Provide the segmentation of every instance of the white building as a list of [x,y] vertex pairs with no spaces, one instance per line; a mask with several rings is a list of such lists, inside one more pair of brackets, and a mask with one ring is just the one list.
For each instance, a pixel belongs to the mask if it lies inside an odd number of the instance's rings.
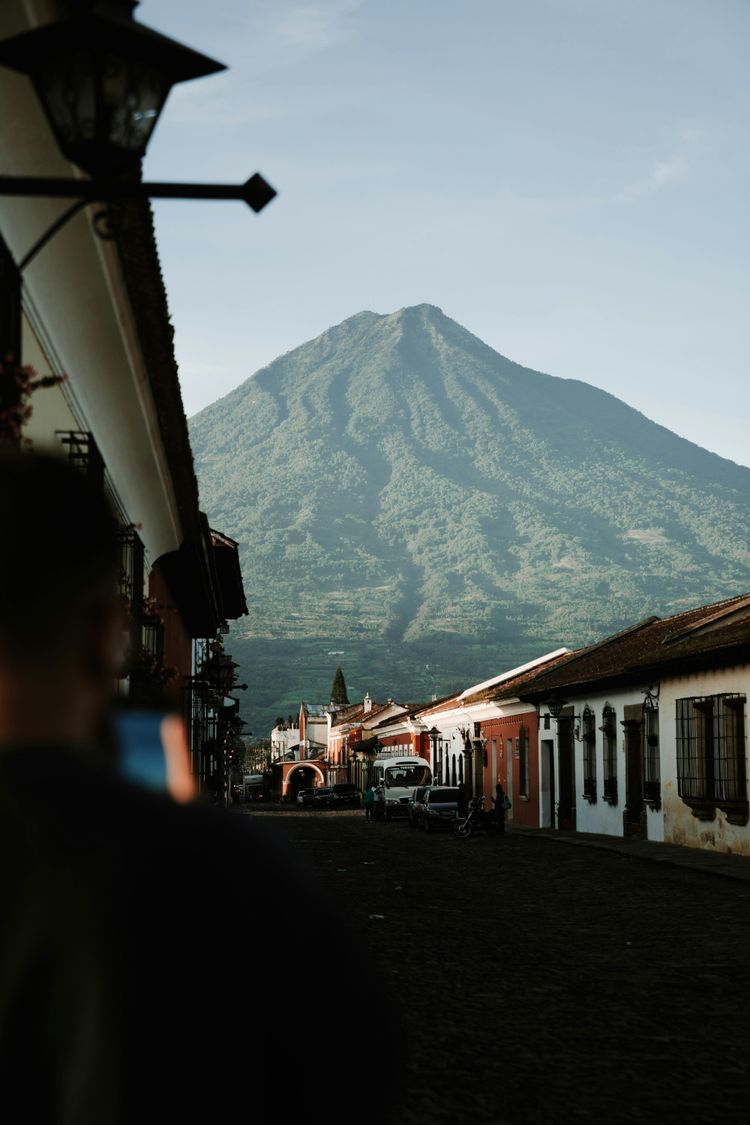
[[541,775],[550,795],[544,806],[542,826],[732,850],[750,851],[750,835],[747,830],[746,696],[750,661],[750,597],[745,595],[662,619],[652,617],[571,655],[537,681],[526,697],[540,707],[539,746]]
[[716,607],[707,607],[708,612],[691,622],[660,652],[648,671],[658,681],[664,838],[669,843],[750,855],[747,701],[750,690],[750,598],[740,598]]

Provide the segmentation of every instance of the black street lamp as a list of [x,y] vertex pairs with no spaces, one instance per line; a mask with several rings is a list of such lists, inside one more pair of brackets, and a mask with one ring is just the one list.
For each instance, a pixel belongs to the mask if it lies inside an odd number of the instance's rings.
[[226,696],[234,685],[236,671],[240,666],[233,661],[230,655],[220,652],[211,655],[203,664],[202,671],[205,678]]
[[135,3],[99,4],[75,16],[30,30],[0,43],[0,64],[29,76],[63,155],[93,176],[109,176],[120,173],[136,173],[172,85],[225,70],[224,65],[136,22],[132,13]]
[[463,756],[461,760],[463,765],[463,781],[467,788],[467,793],[470,798],[474,796],[473,746],[467,730],[462,729],[463,747]]
[[432,742],[432,759],[433,775],[438,785],[442,784],[442,762],[438,760],[437,740],[440,736],[440,732],[434,725],[427,733]]
[[549,712],[554,720],[558,720],[561,716],[562,712],[566,705],[566,701],[561,698],[556,698],[554,699],[550,699],[546,704]]
[[0,64],[30,77],[62,154],[91,176],[90,180],[0,175],[0,195],[41,196],[76,199],[75,203],[35,245],[20,264],[22,269],[64,222],[89,202],[143,198],[237,199],[245,202],[258,213],[277,193],[257,172],[244,185],[149,183],[140,182],[140,163],[173,84],[222,71],[224,65],[136,22],[132,14],[138,0],[110,0],[100,3],[78,0],[79,13],[69,18],[44,25],[0,42]]
[[487,764],[487,757],[486,746],[487,738],[482,732],[472,740],[474,774],[473,781],[473,795],[479,797],[483,796],[484,792],[484,768]]

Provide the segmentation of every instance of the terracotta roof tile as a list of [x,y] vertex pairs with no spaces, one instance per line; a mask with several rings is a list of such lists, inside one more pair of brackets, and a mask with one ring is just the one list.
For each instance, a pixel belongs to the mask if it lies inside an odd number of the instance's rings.
[[716,627],[704,632],[691,632],[668,640],[658,652],[651,653],[630,665],[628,670],[642,675],[675,672],[680,668],[688,669],[706,665],[709,659],[712,665],[750,662],[750,608],[742,617],[721,627]]
[[451,710],[462,705],[461,696],[457,694],[452,696],[443,698],[442,702],[437,701],[424,707],[422,711],[418,712],[420,716],[425,715],[436,714]]
[[486,701],[497,701],[517,697],[520,691],[531,686],[536,679],[569,658],[575,653],[568,652],[552,658],[543,664],[528,670],[512,678],[478,692],[463,697],[463,703],[468,705]]
[[[743,633],[742,623],[750,614],[750,596],[745,594],[685,611],[665,619],[650,617],[601,641],[562,658],[551,670],[545,671],[524,690],[524,697],[533,700],[543,699],[546,694],[561,695],[565,689],[572,690],[600,682],[626,682],[645,674],[645,670],[676,660],[681,655],[708,653],[721,648],[723,644],[740,644]],[[723,629],[720,620],[741,613],[741,621],[729,622]],[[710,625],[709,631],[696,632]]]
[[406,709],[403,709],[400,713],[383,718],[378,723],[374,725],[372,729],[377,729],[391,724],[396,722],[400,722],[410,717]]
[[366,712],[362,703],[360,703],[339,709],[336,713],[336,720],[333,724],[333,730],[337,727],[355,722],[362,722],[378,715],[388,708],[392,704],[387,703],[373,703],[369,712]]

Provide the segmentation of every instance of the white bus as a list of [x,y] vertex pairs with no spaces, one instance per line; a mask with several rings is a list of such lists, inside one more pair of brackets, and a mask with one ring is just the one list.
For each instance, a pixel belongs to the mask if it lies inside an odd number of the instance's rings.
[[383,787],[385,804],[384,813],[386,821],[395,817],[408,815],[408,805],[414,790],[418,787],[430,785],[432,781],[431,769],[428,761],[415,755],[390,755],[386,754],[377,755],[372,768],[372,785]]

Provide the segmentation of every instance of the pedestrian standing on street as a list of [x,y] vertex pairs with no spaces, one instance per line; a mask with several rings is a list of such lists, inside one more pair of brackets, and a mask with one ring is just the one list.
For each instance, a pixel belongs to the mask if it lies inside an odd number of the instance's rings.
[[364,791],[363,801],[366,820],[371,820],[373,815],[374,795],[372,784],[369,781]]
[[495,818],[499,835],[505,835],[505,815],[510,803],[504,790],[501,783],[497,782],[495,794],[493,798]]
[[[0,460],[0,802],[0,1100],[6,1120],[53,1125],[158,1125],[197,1119],[227,1125],[247,1115],[246,1085],[221,1076],[242,1074],[250,1057],[270,1090],[268,1105],[258,1094],[258,1119],[271,1119],[284,1088],[284,1119],[297,1122],[310,1112],[307,1086],[288,1083],[289,1010],[302,1042],[337,1042],[342,1058],[336,1100],[327,1106],[328,1123],[345,1125],[360,1094],[361,1042],[391,1040],[392,1006],[376,983],[366,1005],[347,1014],[347,1036],[341,1036],[341,1014],[335,1007],[299,1006],[295,974],[267,973],[253,984],[253,1020],[243,1020],[238,1032],[236,986],[247,976],[246,934],[251,933],[286,966],[304,949],[336,948],[344,978],[371,980],[374,973],[282,836],[269,832],[253,817],[177,801],[127,781],[119,769],[117,748],[101,737],[110,720],[114,685],[122,672],[123,611],[117,592],[122,567],[117,526],[101,489],[64,460],[30,453],[1,453]],[[358,1107],[370,1125],[383,1120],[383,1106],[374,1098]],[[195,987],[196,965],[221,967],[207,987]]]
[[374,788],[373,795],[373,818],[376,820],[383,820],[385,803],[384,798],[384,791],[382,785],[378,785]]
[[463,781],[458,784],[458,819],[465,819],[468,815],[468,795],[465,783]]

